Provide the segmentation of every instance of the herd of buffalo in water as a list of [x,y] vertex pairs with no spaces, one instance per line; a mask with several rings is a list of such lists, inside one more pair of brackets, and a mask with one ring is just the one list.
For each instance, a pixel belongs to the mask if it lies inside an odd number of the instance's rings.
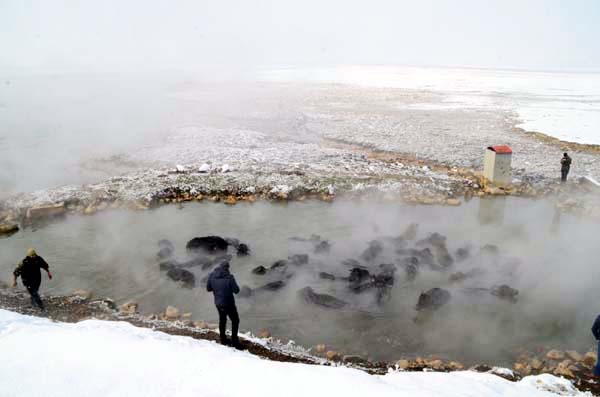
[[[456,271],[456,265],[476,255],[478,260],[499,261],[500,255],[499,248],[494,245],[481,246],[476,252],[469,246],[458,248],[452,256],[446,244],[446,237],[438,233],[433,233],[417,241],[418,225],[412,224],[400,235],[371,241],[359,257],[343,260],[341,266],[345,274],[334,274],[322,271],[316,273],[319,278],[325,281],[344,283],[348,292],[354,294],[372,293],[378,306],[389,299],[393,285],[399,279],[407,283],[414,282],[424,268],[436,272],[448,272],[448,284],[457,284],[486,272],[483,268],[475,267],[466,272]],[[237,239],[214,236],[192,238],[185,246],[190,259],[179,262],[175,257],[175,248],[173,243],[167,240],[158,241],[159,251],[157,255],[160,269],[166,272],[166,276],[186,288],[194,288],[198,283],[192,268],[202,271],[201,285],[205,285],[210,270],[225,262],[231,261],[233,257],[230,251],[238,256],[251,256],[251,248]],[[311,261],[311,254],[317,257],[327,255],[331,248],[331,242],[316,235],[306,238],[291,237],[291,241],[299,244],[305,251],[274,262],[268,266],[258,266],[251,270],[255,278],[265,278],[264,283],[255,289],[243,284],[239,296],[244,299],[266,291],[277,291],[285,287],[296,273]],[[436,287],[420,293],[415,308],[417,312],[432,312],[451,301],[452,295],[448,289]],[[332,295],[316,292],[310,285],[298,290],[299,296],[308,303],[331,309],[343,309],[352,307],[348,302]],[[487,288],[464,288],[465,292],[484,293],[511,302],[516,302],[518,291],[505,283]],[[518,266],[518,260],[513,259],[508,268]],[[394,258],[383,254],[385,250],[394,252]]]

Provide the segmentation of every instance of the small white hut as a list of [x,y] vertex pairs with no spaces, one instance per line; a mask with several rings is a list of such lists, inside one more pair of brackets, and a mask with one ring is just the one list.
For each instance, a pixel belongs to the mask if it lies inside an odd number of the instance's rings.
[[497,145],[495,146],[491,146],[486,149],[484,160],[484,169],[483,176],[490,182],[497,186],[506,186],[511,184],[512,178],[511,159],[512,161],[512,149],[506,145]]

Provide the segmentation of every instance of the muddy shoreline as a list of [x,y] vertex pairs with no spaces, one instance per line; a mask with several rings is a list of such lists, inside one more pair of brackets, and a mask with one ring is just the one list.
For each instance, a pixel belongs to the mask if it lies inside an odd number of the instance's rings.
[[[28,295],[24,292],[16,291],[0,284],[0,308],[16,312],[21,314],[47,318],[58,322],[74,323],[91,319],[107,321],[124,321],[136,326],[174,335],[191,337],[197,339],[218,342],[219,336],[213,325],[193,321],[184,318],[185,314],[176,318],[168,318],[166,314],[144,315],[138,313],[136,304],[128,303],[119,307],[109,298],[94,298],[85,291],[76,291],[71,296],[45,296],[46,313],[31,307]],[[358,356],[349,356],[317,345],[315,351],[273,340],[265,330],[257,337],[249,334],[241,335],[243,349],[266,360],[314,365],[336,366],[341,365],[358,369],[373,375],[382,375],[391,371],[426,371],[449,372],[467,369],[461,363],[453,361],[444,361],[434,355],[425,358],[401,359],[396,362],[374,362]],[[517,381],[528,375],[535,374],[550,373],[567,378],[581,391],[588,391],[595,395],[600,395],[600,382],[591,375],[591,353],[587,353],[580,363],[575,362],[571,366],[563,368],[561,362],[555,370],[535,367],[539,358],[530,358],[523,354],[515,364],[514,370],[508,371],[484,364],[471,366],[468,370],[494,374],[510,381]],[[552,354],[565,354],[552,349],[548,354],[544,364],[549,361]],[[566,356],[574,354],[568,351]],[[557,373],[562,370],[570,372]]]
[[528,131],[518,127],[515,127],[514,130],[517,133],[530,135],[534,137],[538,140],[545,143],[558,147],[562,150],[578,153],[596,154],[600,154],[600,145],[592,144],[585,144],[574,142],[565,141],[558,138],[553,137],[542,132],[534,131]]

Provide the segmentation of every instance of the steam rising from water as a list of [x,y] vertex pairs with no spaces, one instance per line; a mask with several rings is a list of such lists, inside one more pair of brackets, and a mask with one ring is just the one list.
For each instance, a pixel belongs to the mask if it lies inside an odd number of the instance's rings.
[[[259,265],[267,266],[294,253],[310,253],[310,264],[298,267],[290,266],[288,285],[280,291],[259,294],[249,299],[237,298],[243,328],[256,331],[267,327],[276,337],[290,338],[304,345],[325,343],[346,351],[384,359],[394,359],[403,355],[433,353],[460,359],[495,362],[506,359],[522,348],[545,346],[587,349],[592,342],[588,330],[597,310],[593,298],[600,269],[588,260],[597,256],[596,225],[564,215],[557,222],[553,207],[548,203],[508,198],[504,200],[475,200],[458,208],[430,207],[409,207],[383,202],[337,202],[332,205],[314,202],[284,205],[257,204],[228,207],[216,204],[189,204],[182,209],[172,206],[142,213],[109,212],[93,217],[73,217],[34,232],[27,231],[0,242],[2,278],[8,279],[12,265],[18,261],[29,246],[34,246],[51,263],[57,277],[44,285],[45,293],[68,293],[77,288],[89,288],[98,296],[110,296],[120,301],[135,298],[146,312],[160,311],[169,303],[194,313],[194,319],[217,320],[211,296],[200,286],[192,290],[183,290],[159,272],[155,256],[159,239],[168,238],[176,244],[178,257],[183,259],[185,243],[193,237],[212,234],[235,237],[249,244],[254,253],[249,258],[233,258],[232,269],[239,283],[255,288],[269,281],[269,276],[251,275],[251,269]],[[458,248],[471,247],[472,258],[457,263],[447,272],[432,271],[424,266],[414,282],[408,281],[399,266],[389,300],[378,306],[373,293],[356,294],[349,292],[346,281],[319,280],[318,272],[323,271],[346,277],[350,269],[340,261],[350,258],[358,259],[370,240],[377,239],[384,242],[385,251],[372,264],[374,269],[379,263],[399,263],[399,259],[383,236],[399,236],[412,221],[420,224],[419,239],[435,231],[446,236],[448,247],[453,256]],[[418,293],[433,287],[447,288],[453,296],[450,302],[420,323],[413,322]],[[307,304],[296,293],[308,284],[318,293],[327,293],[349,302],[351,308],[341,311],[328,310]],[[489,288],[504,283],[520,290],[517,304],[501,300],[485,291],[467,293],[469,287]],[[294,236],[306,237],[317,233],[332,242],[329,254],[313,254],[311,246],[288,240]],[[482,272],[477,277],[458,283],[448,283],[449,274],[456,271],[466,272],[476,268]],[[491,243],[500,247],[498,258],[477,255],[480,246]],[[194,268],[198,283],[206,273]]]
[[91,162],[96,159],[109,157],[154,139],[170,125],[169,111],[172,105],[165,96],[165,88],[174,80],[163,78],[143,79],[133,76],[126,78],[116,75],[74,75],[56,74],[22,75],[4,75],[0,92],[0,115],[2,128],[0,134],[0,184],[2,188],[0,196],[73,183],[87,183],[108,178],[123,170],[118,164],[105,162],[100,165]]

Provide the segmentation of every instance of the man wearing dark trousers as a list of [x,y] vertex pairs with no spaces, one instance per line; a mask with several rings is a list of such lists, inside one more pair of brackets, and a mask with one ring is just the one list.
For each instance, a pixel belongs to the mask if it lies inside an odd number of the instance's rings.
[[564,183],[567,181],[567,177],[569,173],[572,160],[570,156],[565,152],[562,157],[561,160],[561,182]]
[[[234,277],[229,270],[230,266],[228,262],[224,262],[210,274],[207,283],[207,291],[213,292],[215,305],[219,314],[219,328],[221,344],[226,345],[230,344],[237,349],[243,349],[238,338],[239,321],[239,316],[236,308],[234,294],[239,293],[240,289]],[[232,337],[230,343],[226,337],[226,327],[227,317],[229,317],[232,323]]]
[[38,292],[41,282],[41,268],[47,272],[49,279],[52,279],[52,274],[50,273],[48,264],[42,257],[38,255],[34,249],[29,249],[26,256],[13,272],[13,282],[12,286],[16,287],[17,283],[17,279],[20,275],[23,284],[31,296],[31,300],[32,306],[40,308],[42,311],[46,311]]

